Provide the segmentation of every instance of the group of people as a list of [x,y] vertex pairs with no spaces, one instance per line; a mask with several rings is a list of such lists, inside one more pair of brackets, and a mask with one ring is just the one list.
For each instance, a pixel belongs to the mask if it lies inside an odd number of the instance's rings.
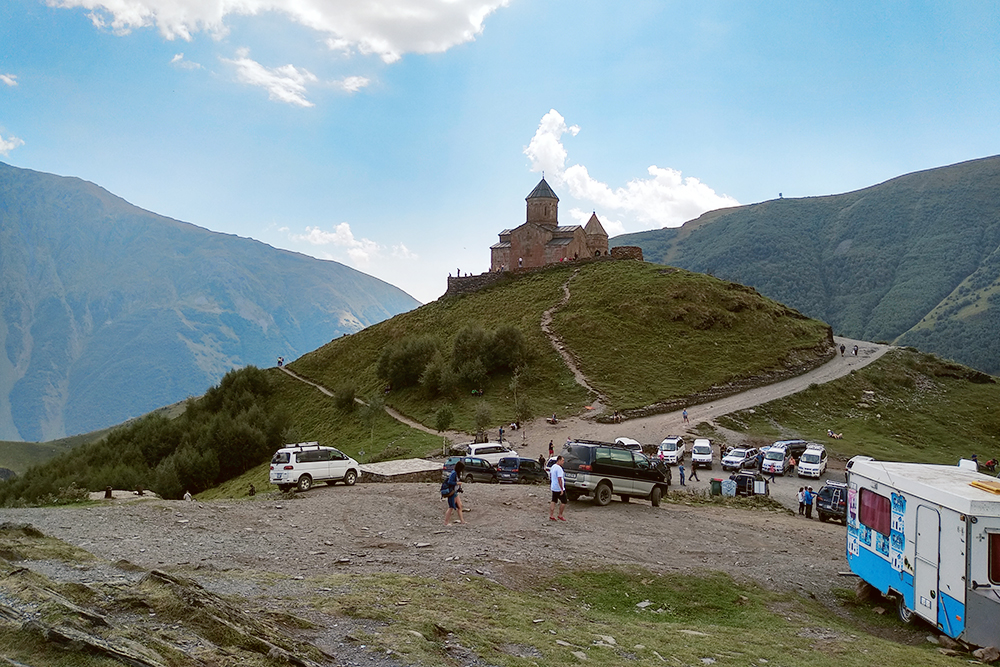
[[798,515],[803,515],[808,519],[812,519],[812,511],[816,496],[811,486],[800,487],[797,497],[799,508]]
[[[845,344],[840,344],[840,353],[842,357],[845,356],[846,348]],[[858,356],[859,349],[858,345],[854,345],[852,351],[854,356]]]
[[[441,486],[441,499],[447,501],[447,506],[444,517],[444,526],[451,526],[453,513],[457,511],[457,522],[465,525],[461,495],[463,491],[461,478],[465,468],[464,461],[459,460],[445,482]],[[550,506],[550,521],[566,521],[564,514],[568,500],[565,485],[565,475],[563,467],[564,457],[560,455],[552,465],[549,472],[551,497]]]

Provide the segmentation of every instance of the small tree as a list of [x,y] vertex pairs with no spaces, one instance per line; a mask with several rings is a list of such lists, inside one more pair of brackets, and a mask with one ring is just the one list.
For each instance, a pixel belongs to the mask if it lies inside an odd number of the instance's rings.
[[355,384],[351,382],[345,382],[338,386],[333,393],[334,406],[341,411],[347,413],[353,412],[356,407],[355,399],[357,394],[357,388]]
[[476,407],[474,419],[477,432],[476,442],[487,442],[486,431],[492,421],[492,413],[490,405],[485,402],[480,402]]
[[[454,414],[452,408],[448,405],[438,409],[435,420],[435,428],[440,433],[447,430],[453,424]],[[443,456],[447,450],[447,437],[443,437],[442,452]]]

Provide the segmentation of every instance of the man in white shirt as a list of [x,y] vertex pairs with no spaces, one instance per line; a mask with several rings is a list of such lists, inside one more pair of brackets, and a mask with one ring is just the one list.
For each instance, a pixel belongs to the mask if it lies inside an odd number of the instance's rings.
[[[565,489],[565,475],[562,465],[564,461],[564,457],[560,455],[550,469],[550,489],[552,493],[550,505],[550,520],[554,521],[558,520],[563,521],[567,521],[563,515],[566,505],[568,501]],[[557,518],[555,511],[557,503],[559,507]]]

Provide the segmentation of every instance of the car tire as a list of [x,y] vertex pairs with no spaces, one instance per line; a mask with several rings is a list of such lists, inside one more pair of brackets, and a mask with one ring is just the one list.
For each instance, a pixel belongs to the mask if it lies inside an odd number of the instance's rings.
[[303,474],[298,480],[297,485],[298,491],[303,492],[307,491],[312,488],[313,482],[312,477],[307,474]]
[[470,483],[470,484],[474,482],[474,478],[471,474],[466,476],[465,481],[466,483]]
[[653,507],[659,507],[662,493],[661,488],[657,486],[652,489],[650,496],[650,502]]
[[911,625],[914,621],[916,616],[915,612],[907,607],[905,603],[905,599],[901,594],[897,598],[897,614],[901,622],[906,625]]
[[282,485],[278,485],[279,491],[284,492],[282,493],[287,492],[291,490],[294,486],[295,485],[284,484],[280,484]]
[[329,486],[333,486],[338,482],[335,480],[327,480],[326,483]]
[[499,483],[499,479],[497,476],[493,476],[490,480],[490,483],[493,484],[497,484]]
[[825,523],[828,519],[827,515],[823,512],[819,512],[818,514],[818,518],[820,522],[824,522]]
[[612,489],[609,483],[605,482],[601,482],[594,491],[594,503],[599,506],[606,506],[611,502],[612,496]]
[[581,494],[578,492],[572,492],[566,491],[568,500],[573,501],[577,501],[579,498]]
[[620,499],[622,503],[629,503],[630,501],[630,496],[626,495],[622,495],[621,494]]
[[345,475],[343,480],[345,485],[349,486],[353,486],[357,481],[358,476],[355,470],[352,469],[347,471]]

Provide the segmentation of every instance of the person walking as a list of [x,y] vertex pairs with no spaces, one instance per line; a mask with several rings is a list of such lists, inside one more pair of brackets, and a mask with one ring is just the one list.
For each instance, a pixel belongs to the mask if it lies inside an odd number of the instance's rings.
[[451,526],[451,519],[453,510],[458,510],[458,515],[459,523],[464,524],[465,522],[462,513],[462,504],[459,495],[462,491],[462,487],[461,476],[464,471],[465,467],[464,461],[459,460],[455,465],[454,469],[446,481],[442,486],[441,492],[443,498],[447,499],[448,506],[445,513],[444,520],[444,526]]
[[842,358],[844,355],[846,350],[846,346],[843,344],[841,344],[840,347],[840,351]]
[[805,494],[804,496],[805,488],[801,486],[797,493],[798,509],[798,515],[804,515],[805,509]]
[[689,424],[688,412],[687,411],[685,407],[682,411],[682,416],[684,425],[685,424]]
[[680,483],[681,486],[685,486],[685,471],[683,463],[679,463],[678,468]]
[[[565,475],[562,465],[564,461],[564,457],[560,455],[550,469],[550,489],[551,493],[550,512],[549,520],[554,521],[558,520],[565,521],[564,512],[566,505],[568,501],[565,489]],[[556,515],[556,505],[559,504],[558,517]]]
[[697,465],[692,463],[689,476],[689,481],[701,481],[697,475]]
[[853,356],[858,356],[858,352],[859,348],[858,345],[854,345],[853,348]]
[[548,455],[550,459],[554,454],[554,447],[553,440],[550,440],[548,447]]
[[545,459],[544,455],[540,454],[538,458],[538,461],[540,468],[544,470],[545,460]]
[[811,520],[812,516],[813,501],[814,499],[811,487],[807,486],[804,493],[805,513],[805,517]]

